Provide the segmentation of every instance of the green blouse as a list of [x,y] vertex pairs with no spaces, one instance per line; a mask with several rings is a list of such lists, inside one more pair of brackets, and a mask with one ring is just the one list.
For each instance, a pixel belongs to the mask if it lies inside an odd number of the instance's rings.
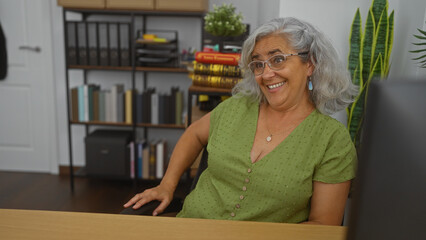
[[213,110],[210,119],[210,129],[207,149],[209,154],[208,167],[201,175],[195,189],[186,197],[182,211],[178,213],[177,217],[280,222],[299,223],[307,220],[310,212],[310,203],[313,187],[313,180],[328,183],[339,183],[355,178],[356,162],[356,152],[346,128],[338,121],[315,110],[280,144],[263,158],[252,164],[250,154],[254,140],[258,118],[259,104],[251,101],[245,97],[233,97],[221,103]]

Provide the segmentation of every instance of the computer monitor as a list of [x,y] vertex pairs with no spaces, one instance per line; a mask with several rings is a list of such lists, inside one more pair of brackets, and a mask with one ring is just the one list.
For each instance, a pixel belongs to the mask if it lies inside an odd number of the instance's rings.
[[351,211],[349,221],[348,240],[380,240],[407,239],[411,240],[426,239],[426,78],[424,81],[396,80],[389,79],[383,81],[373,82],[370,86],[366,106],[366,113],[360,150],[357,176],[355,180]]

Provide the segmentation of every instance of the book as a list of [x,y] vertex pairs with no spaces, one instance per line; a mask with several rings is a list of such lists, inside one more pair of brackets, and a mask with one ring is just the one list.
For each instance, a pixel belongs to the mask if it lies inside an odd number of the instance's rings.
[[153,93],[151,96],[151,124],[159,124],[159,99],[160,95],[157,93]]
[[99,95],[100,91],[98,90],[94,90],[93,93],[93,119],[94,121],[98,121],[100,120],[99,115]]
[[73,121],[79,121],[79,117],[78,98],[78,87],[75,87],[71,89],[71,114],[71,118],[69,118]]
[[193,85],[198,86],[210,87],[219,88],[232,89],[238,82],[242,80],[242,78],[238,77],[226,77],[222,76],[202,75],[190,73],[189,76],[192,80]]
[[125,123],[130,124],[132,124],[133,123],[132,114],[133,109],[132,104],[133,104],[132,100],[133,96],[133,91],[130,89],[125,92]]
[[179,87],[172,87],[171,89],[171,93],[169,101],[170,107],[169,123],[172,124],[176,124],[176,95],[178,91],[179,93]]
[[105,120],[106,122],[110,122],[112,121],[111,110],[111,104],[112,106],[111,97],[111,93],[108,89],[106,92],[105,90]]
[[150,144],[146,142],[144,143],[142,150],[142,179],[149,179],[149,175],[150,157]]
[[103,90],[101,91],[99,91],[99,121],[105,122],[106,121],[105,112],[105,91]]
[[117,95],[117,122],[124,122],[124,114],[125,112],[124,107],[125,107],[124,100],[125,97],[124,92],[119,92]]
[[141,123],[143,122],[142,118],[143,112],[143,95],[142,93],[140,94],[136,94],[136,123]]
[[229,53],[209,52],[196,52],[195,56],[195,60],[200,63],[216,64],[220,64],[231,65],[237,66],[241,56],[241,54],[237,53]]
[[156,147],[156,178],[159,179],[163,178],[165,169],[165,165],[167,153],[167,145],[165,140],[160,140],[162,141],[157,142]]
[[78,88],[78,99],[79,119],[80,122],[84,122],[85,120],[85,111],[84,106],[85,108],[84,99],[84,85],[80,85]]
[[210,64],[193,61],[192,70],[195,74],[208,75],[222,76],[235,77],[241,77],[241,69],[237,66],[233,65],[217,64]]
[[164,116],[164,120],[166,124],[170,124],[174,123],[174,115],[171,114],[174,114],[172,107],[172,96],[170,95],[165,95],[164,98]]
[[97,85],[90,84],[85,86],[87,86],[87,99],[84,101],[87,101],[88,110],[87,112],[88,116],[87,120],[89,121],[93,121],[94,119],[94,111],[95,113],[94,106],[94,97],[93,95],[94,91],[97,91],[101,88],[99,87],[101,86]]
[[138,156],[137,161],[136,167],[137,166],[136,176],[138,179],[142,179],[143,165],[143,149],[144,141],[142,140],[143,141],[138,141],[137,146],[137,152]]
[[156,142],[151,142],[150,145],[150,149],[149,166],[149,179],[155,179],[156,175]]
[[142,115],[142,122],[145,123],[151,123],[151,96],[155,91],[155,89],[153,88],[149,88],[145,90],[144,90],[142,94],[143,94],[142,99],[142,105],[143,103],[142,110],[143,110]]
[[166,102],[165,101],[166,95],[162,94],[160,96],[159,94],[158,112],[159,116],[158,117],[159,124],[165,124],[167,123],[165,117],[165,106]]
[[131,142],[130,142],[128,146],[130,150],[129,155],[130,153],[130,178],[133,179],[135,178],[135,151],[134,153],[135,149],[135,145],[133,141]]
[[176,109],[175,114],[175,124],[180,125],[184,124],[183,123],[182,115],[183,113],[183,93],[182,91],[178,91],[176,92],[175,105]]
[[111,99],[112,103],[111,110],[112,122],[119,122],[118,119],[118,111],[119,99],[118,95],[124,91],[124,85],[122,84],[117,84],[111,87]]

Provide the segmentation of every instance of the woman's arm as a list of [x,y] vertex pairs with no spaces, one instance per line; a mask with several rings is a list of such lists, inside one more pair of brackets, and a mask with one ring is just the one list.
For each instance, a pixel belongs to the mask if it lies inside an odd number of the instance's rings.
[[346,202],[350,190],[351,180],[340,183],[334,184],[330,184],[317,181],[313,181],[313,194],[311,200],[311,208],[309,218],[307,222],[302,222],[305,224],[313,224],[336,225],[341,225],[344,213]]
[[174,149],[168,165],[167,170],[162,180],[158,186],[144,191],[144,192],[137,194],[124,205],[126,208],[131,206],[135,209],[139,208],[150,201],[157,200],[161,201],[161,204],[154,210],[153,215],[157,215],[163,212],[165,208],[169,205],[173,197],[173,194],[178,184],[181,177],[185,171],[195,160],[201,151],[207,144],[209,134],[210,122],[210,113],[208,113],[199,120],[191,124],[185,131],[177,143]]

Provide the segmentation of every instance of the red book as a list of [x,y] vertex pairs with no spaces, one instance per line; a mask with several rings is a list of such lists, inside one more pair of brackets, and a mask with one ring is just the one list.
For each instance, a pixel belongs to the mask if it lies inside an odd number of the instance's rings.
[[202,63],[217,64],[234,65],[234,66],[238,65],[239,59],[240,61],[241,54],[237,53],[228,53],[208,52],[197,52],[195,56],[195,60],[198,62]]

